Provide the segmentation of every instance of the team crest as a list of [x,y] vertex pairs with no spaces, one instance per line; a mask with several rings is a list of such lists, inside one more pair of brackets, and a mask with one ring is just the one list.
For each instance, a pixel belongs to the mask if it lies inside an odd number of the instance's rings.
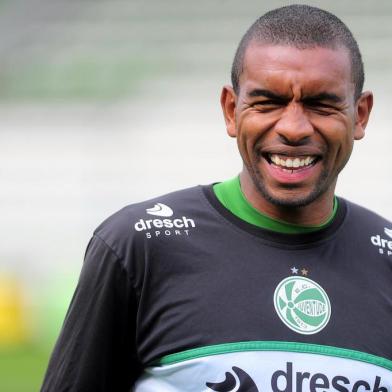
[[274,297],[274,303],[275,309],[279,317],[286,326],[298,333],[308,335],[318,333],[328,324],[331,314],[331,307],[329,299],[324,289],[315,282],[308,278],[297,276],[293,276],[284,279],[280,282],[275,290]]

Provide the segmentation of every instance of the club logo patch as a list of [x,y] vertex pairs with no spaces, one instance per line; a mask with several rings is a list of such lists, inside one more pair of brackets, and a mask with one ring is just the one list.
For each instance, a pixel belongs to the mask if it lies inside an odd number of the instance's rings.
[[308,278],[297,276],[292,276],[282,280],[275,289],[274,298],[274,303],[275,309],[279,317],[286,326],[298,333],[308,335],[318,333],[328,324],[331,314],[331,307],[329,299],[324,289],[314,281]]

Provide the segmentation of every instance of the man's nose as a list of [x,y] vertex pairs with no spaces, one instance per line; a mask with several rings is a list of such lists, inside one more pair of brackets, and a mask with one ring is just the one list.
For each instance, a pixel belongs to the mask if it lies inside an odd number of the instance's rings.
[[313,126],[310,122],[301,104],[297,103],[290,103],[286,108],[283,113],[281,117],[275,125],[274,130],[289,144],[300,144],[305,141],[313,134],[314,130]]

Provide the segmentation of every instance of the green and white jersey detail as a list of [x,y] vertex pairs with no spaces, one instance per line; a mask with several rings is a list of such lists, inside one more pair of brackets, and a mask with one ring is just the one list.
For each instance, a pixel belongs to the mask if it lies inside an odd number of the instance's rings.
[[383,358],[357,351],[321,345],[289,342],[239,342],[210,346],[181,352],[164,357],[155,365],[147,368],[135,387],[135,392],[149,392],[154,391],[167,392],[190,391],[188,392],[214,391],[227,392],[231,391],[242,392],[304,392],[310,391],[319,392],[323,391],[356,392],[369,391],[392,392],[392,361]]

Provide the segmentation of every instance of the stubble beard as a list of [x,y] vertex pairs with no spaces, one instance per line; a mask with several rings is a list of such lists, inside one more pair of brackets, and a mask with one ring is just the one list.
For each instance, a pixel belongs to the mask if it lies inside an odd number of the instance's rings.
[[[321,173],[316,183],[313,188],[308,194],[301,196],[288,195],[287,197],[277,197],[270,192],[266,186],[262,176],[257,167],[249,167],[248,165],[247,169],[250,175],[254,185],[263,198],[272,204],[279,207],[288,208],[304,207],[310,204],[316,200],[327,191],[330,185],[328,181],[328,172],[325,168]],[[297,189],[295,185],[288,185],[283,188],[289,191]]]

